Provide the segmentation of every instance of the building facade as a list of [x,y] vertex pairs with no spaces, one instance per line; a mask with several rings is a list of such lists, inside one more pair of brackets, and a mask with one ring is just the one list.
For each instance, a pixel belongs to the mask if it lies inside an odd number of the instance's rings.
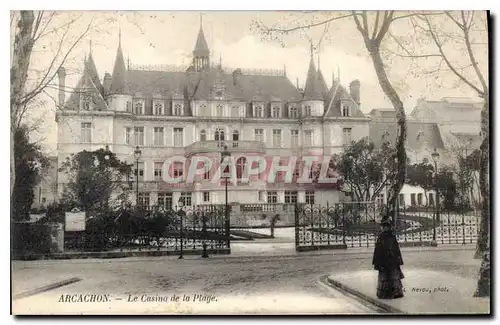
[[[210,52],[201,25],[193,52],[192,64],[188,68],[168,67],[140,67],[125,64],[120,36],[112,75],[105,73],[102,83],[91,52],[85,61],[84,72],[73,93],[65,99],[65,69],[59,70],[59,108],[55,116],[58,126],[58,165],[72,153],[108,147],[120,160],[135,164],[134,149],[138,146],[141,151],[138,170],[139,184],[139,199],[143,204],[169,206],[176,203],[182,197],[186,205],[223,203],[225,199],[224,183],[210,181],[212,171],[208,170],[193,181],[171,184],[163,180],[165,173],[172,173],[174,177],[186,178],[189,163],[174,164],[171,170],[163,170],[163,162],[170,157],[183,157],[191,161],[196,157],[206,157],[215,162],[220,160],[222,150],[227,146],[236,168],[235,179],[229,183],[229,202],[250,203],[292,203],[296,201],[310,203],[336,203],[344,197],[335,184],[319,187],[312,184],[300,184],[296,181],[286,182],[281,178],[274,182],[268,182],[269,174],[245,180],[239,168],[245,168],[248,154],[262,156],[269,161],[277,157],[329,156],[340,153],[346,145],[369,135],[369,119],[360,111],[360,83],[356,80],[350,83],[348,91],[337,79],[329,89],[323,75],[311,56],[305,87],[300,89],[292,84],[284,71],[229,69],[210,63]],[[63,192],[68,180],[64,172],[57,176],[59,194]],[[135,202],[135,187],[130,192],[130,201]],[[295,168],[293,177],[300,177],[300,168]]]

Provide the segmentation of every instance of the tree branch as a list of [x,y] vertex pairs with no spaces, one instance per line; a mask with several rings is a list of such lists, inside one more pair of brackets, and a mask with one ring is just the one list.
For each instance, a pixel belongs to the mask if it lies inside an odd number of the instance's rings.
[[429,32],[443,59],[452,72],[461,80],[468,85],[475,91],[477,92],[479,96],[484,96],[484,92],[482,91],[468,80],[459,72],[458,72],[449,60],[444,51],[442,47],[442,45],[438,39],[433,29],[432,25],[427,17],[423,17],[426,22],[429,28]]
[[268,27],[263,24],[261,24],[263,28],[269,32],[275,32],[284,34],[299,30],[307,29],[323,25],[333,21],[345,18],[351,17],[353,15],[351,14],[347,15],[338,16],[315,23],[305,25],[289,28],[282,29],[278,28],[274,28]]

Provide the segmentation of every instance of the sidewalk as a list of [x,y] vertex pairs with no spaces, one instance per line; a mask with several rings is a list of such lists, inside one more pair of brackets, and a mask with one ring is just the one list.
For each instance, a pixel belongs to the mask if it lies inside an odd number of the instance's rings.
[[[374,247],[349,247],[346,249],[329,249],[305,252],[297,252],[295,248],[295,243],[269,242],[243,242],[231,243],[231,253],[228,255],[219,255],[223,258],[253,256],[303,256],[326,255],[363,254],[373,254]],[[401,252],[430,251],[471,251],[475,249],[475,244],[469,244],[465,245],[458,244],[454,245],[438,245],[437,247],[425,246],[401,247]]]
[[473,298],[477,283],[477,279],[459,277],[453,274],[425,269],[403,269],[406,278],[402,280],[405,290],[405,297],[391,300],[380,299],[376,298],[377,274],[375,270],[333,274],[328,277],[328,282],[333,286],[341,289],[353,295],[376,305],[392,313],[417,314],[490,314],[490,300],[486,298]]

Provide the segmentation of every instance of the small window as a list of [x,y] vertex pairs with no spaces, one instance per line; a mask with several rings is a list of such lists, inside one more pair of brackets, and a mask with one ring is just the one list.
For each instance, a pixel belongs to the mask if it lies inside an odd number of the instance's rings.
[[164,128],[162,127],[154,127],[154,145],[159,146],[163,146],[164,144]]
[[182,162],[175,162],[173,166],[173,177],[175,178],[184,176],[183,175],[183,166]]
[[161,162],[154,162],[154,180],[157,181],[161,181],[162,179],[162,175],[163,163]]
[[267,203],[277,203],[277,192],[275,191],[269,191],[267,194]]
[[190,192],[181,192],[181,194],[180,201],[183,202],[184,206],[191,206],[192,204],[192,196]]
[[180,104],[175,104],[174,106],[173,115],[177,116],[181,116],[182,114],[182,105]]
[[350,128],[344,128],[343,131],[343,144],[346,145],[350,145],[352,142],[352,129]]
[[306,201],[306,204],[315,204],[315,198],[314,191],[306,191],[305,197]]
[[138,199],[139,199],[138,205],[145,209],[149,208],[150,204],[150,193],[146,192],[142,192],[144,193],[139,193]]
[[296,203],[297,201],[297,191],[285,191],[285,203],[290,204]]
[[290,143],[292,148],[295,148],[299,146],[299,130],[291,130],[291,141]]
[[417,202],[418,206],[421,206],[423,203],[423,195],[422,193],[418,193],[417,196]]
[[280,107],[278,106],[273,106],[272,111],[272,117],[275,118],[279,118],[280,116]]
[[207,141],[206,135],[206,131],[205,130],[201,130],[200,135],[200,141]]
[[127,101],[126,104],[126,112],[131,113],[132,113],[132,103],[131,101]]
[[83,122],[85,123],[81,123],[81,142],[84,143],[91,143],[91,132],[92,124],[88,122]]
[[312,114],[312,110],[310,105],[306,105],[304,109],[304,114],[306,117],[310,117]]
[[255,137],[255,141],[265,142],[264,141],[264,130],[262,129],[255,129],[254,132]]
[[298,111],[296,106],[290,106],[289,109],[289,117],[292,118],[298,118]]
[[263,117],[263,110],[262,106],[258,105],[255,105],[254,108],[254,116],[259,118]]
[[163,103],[158,101],[157,100],[154,104],[154,112],[153,110],[154,115],[163,115]]
[[143,102],[141,101],[137,101],[135,105],[135,109],[134,114],[137,115],[142,115],[144,114],[143,109]]
[[350,109],[348,105],[343,105],[342,108],[342,116],[345,117],[349,117],[350,115]]
[[405,203],[404,194],[399,194],[399,205],[400,207],[404,207],[405,205]]
[[411,195],[411,206],[416,206],[416,195],[417,194],[413,193]]
[[219,104],[217,105],[216,106],[216,116],[218,117],[222,117],[223,115],[223,105]]
[[206,202],[210,202],[210,192],[203,192],[203,201]]

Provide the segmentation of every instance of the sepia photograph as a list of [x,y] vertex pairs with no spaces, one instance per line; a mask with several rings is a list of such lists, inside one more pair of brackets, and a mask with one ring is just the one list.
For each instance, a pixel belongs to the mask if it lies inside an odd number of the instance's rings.
[[461,10],[443,11],[197,10],[164,11],[10,10],[10,315],[367,315],[376,316],[468,315],[491,316],[491,286],[490,82],[492,17],[488,10]]

